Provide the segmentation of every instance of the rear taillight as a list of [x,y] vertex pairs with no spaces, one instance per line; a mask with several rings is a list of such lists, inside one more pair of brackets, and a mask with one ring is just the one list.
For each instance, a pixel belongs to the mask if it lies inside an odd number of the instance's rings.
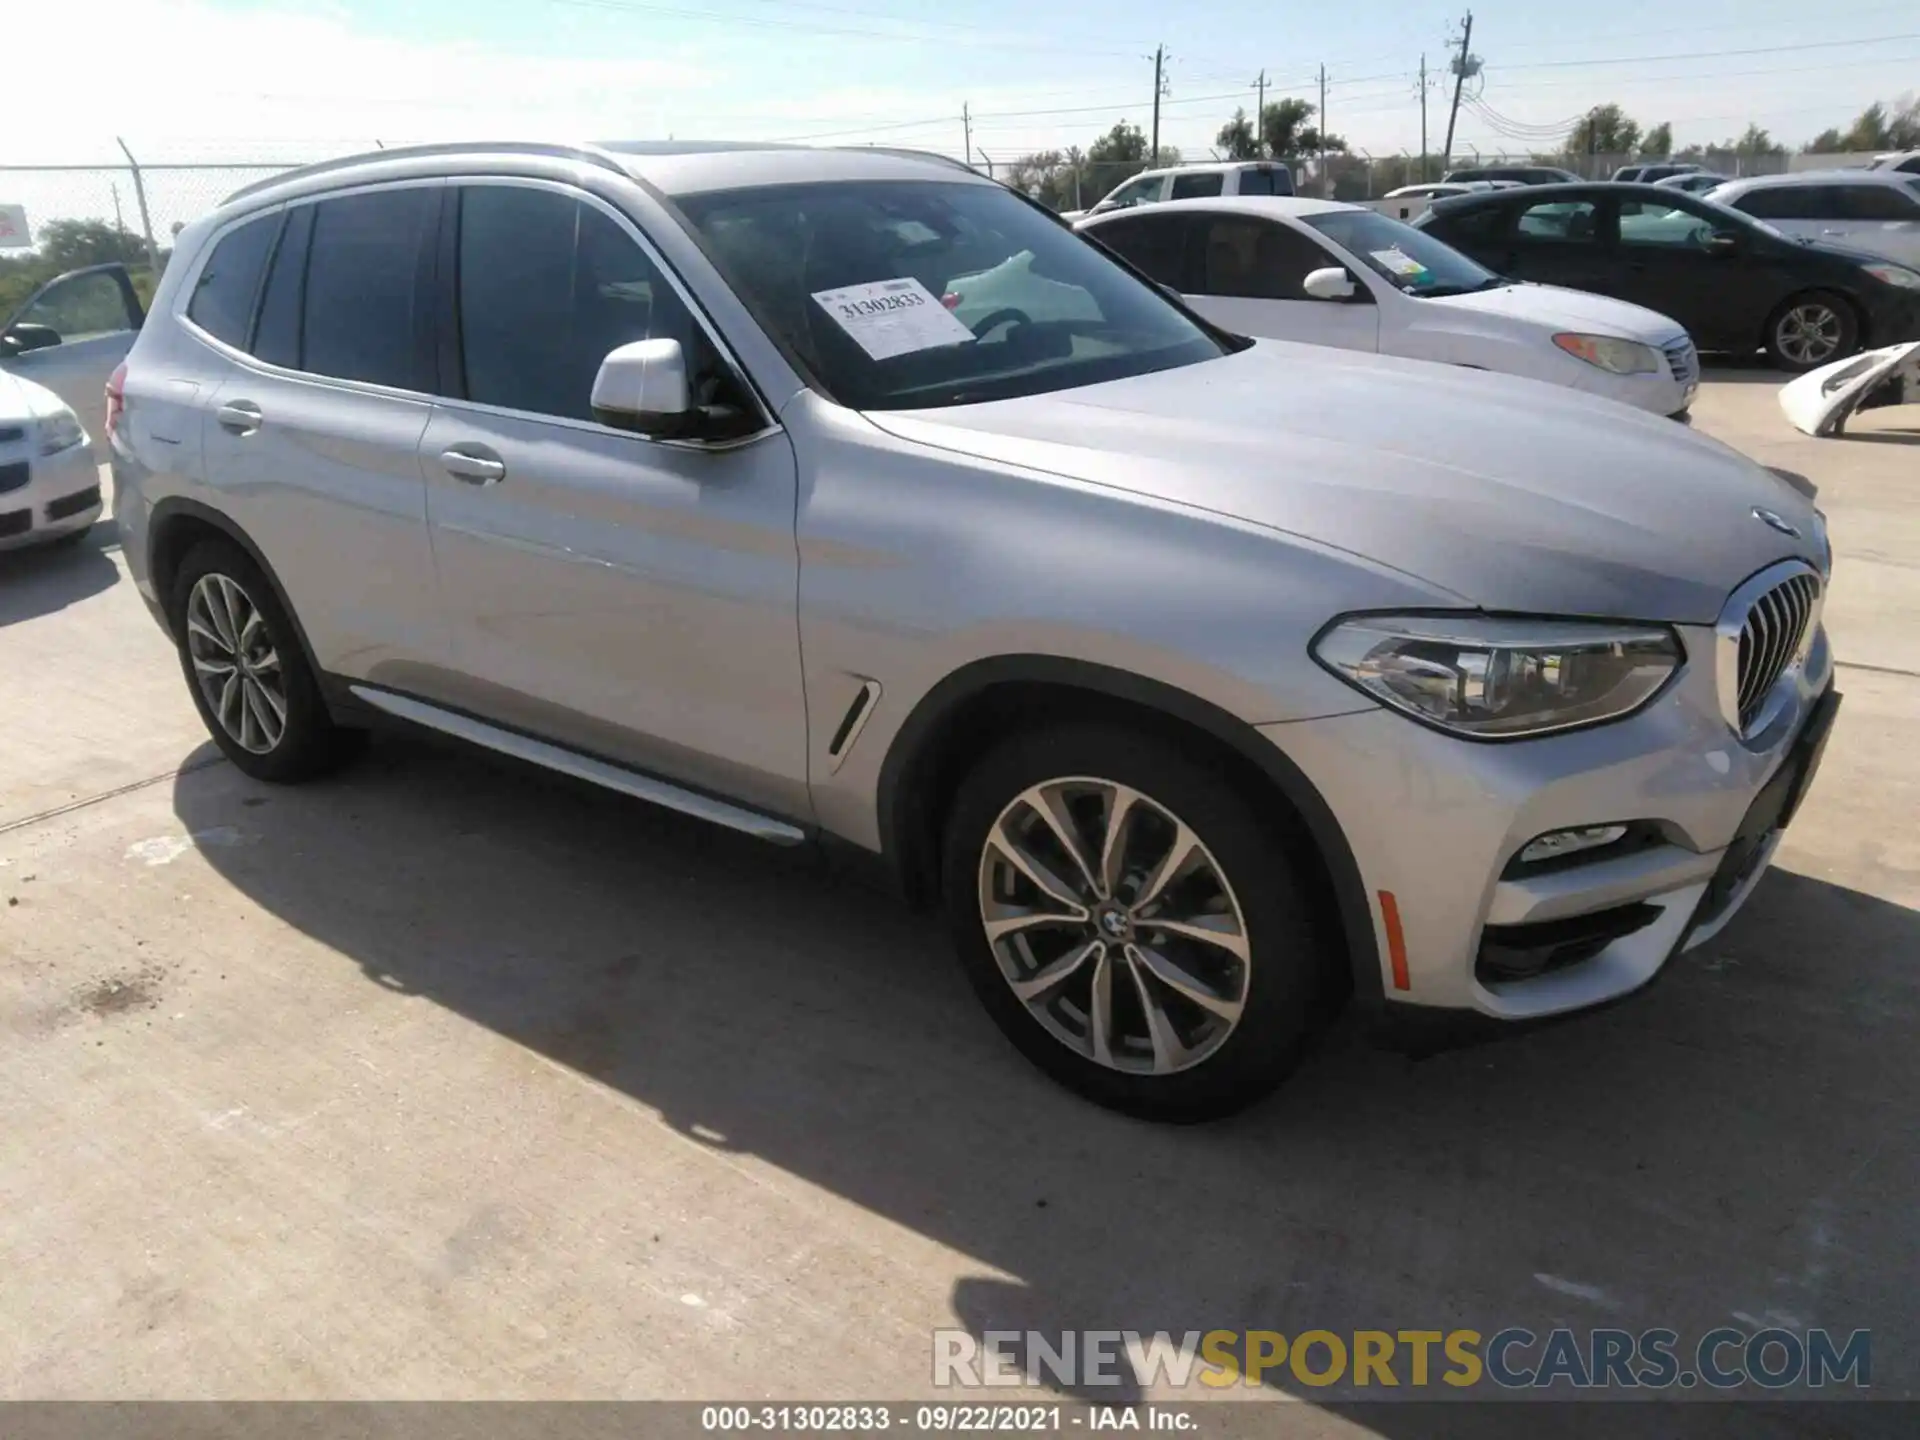
[[122,362],[113,371],[105,387],[106,408],[105,413],[105,429],[109,439],[115,434],[118,422],[124,410],[124,384],[127,371],[126,363]]

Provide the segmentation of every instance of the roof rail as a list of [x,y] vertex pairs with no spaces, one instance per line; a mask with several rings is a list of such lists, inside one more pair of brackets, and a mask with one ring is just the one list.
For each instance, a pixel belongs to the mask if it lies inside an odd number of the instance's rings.
[[856,145],[843,145],[834,148],[853,153],[875,153],[905,158],[935,162],[979,176],[981,171],[963,161],[941,153],[915,149],[907,147]]
[[242,187],[224,198],[223,205],[287,182],[340,170],[374,161],[481,153],[501,153],[583,161],[622,174],[626,173],[617,161],[604,152],[587,146],[526,142],[456,142],[395,147],[348,155],[285,171]]

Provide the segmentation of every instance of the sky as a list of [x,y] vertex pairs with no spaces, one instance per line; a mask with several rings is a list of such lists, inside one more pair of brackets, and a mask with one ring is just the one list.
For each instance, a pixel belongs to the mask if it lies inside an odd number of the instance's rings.
[[[0,165],[116,163],[119,135],[142,161],[300,161],[372,146],[448,138],[754,138],[889,143],[960,154],[967,108],[976,162],[1090,141],[1120,118],[1150,126],[1154,47],[1167,47],[1161,139],[1200,159],[1237,103],[1253,108],[1255,76],[1265,70],[1269,94],[1318,98],[1318,68],[1326,66],[1329,128],[1372,155],[1421,150],[1418,68],[1423,51],[1435,78],[1429,106],[1430,146],[1437,154],[1446,122],[1445,50],[1462,17],[1434,0],[1378,0],[1362,5],[1289,5],[1270,0],[1216,0],[1204,6],[1077,0],[567,0],[91,0],[84,6],[10,0],[9,51],[20,56],[86,54],[85,65],[12,66]],[[1920,7],[1877,0],[1615,0],[1605,7],[1534,0],[1487,0],[1475,6],[1472,50],[1484,60],[1482,103],[1505,120],[1462,114],[1455,154],[1529,149],[1498,130],[1556,126],[1595,104],[1616,100],[1643,123],[1671,120],[1677,144],[1718,141],[1755,120],[1791,145],[1848,120],[1869,102],[1920,90]]]

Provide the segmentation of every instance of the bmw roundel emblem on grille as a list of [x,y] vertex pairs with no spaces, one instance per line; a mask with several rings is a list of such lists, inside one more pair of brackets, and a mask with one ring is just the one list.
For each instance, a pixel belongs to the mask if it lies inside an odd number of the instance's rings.
[[1775,530],[1790,537],[1799,538],[1801,534],[1797,528],[1775,512],[1755,506],[1751,512],[1753,516]]

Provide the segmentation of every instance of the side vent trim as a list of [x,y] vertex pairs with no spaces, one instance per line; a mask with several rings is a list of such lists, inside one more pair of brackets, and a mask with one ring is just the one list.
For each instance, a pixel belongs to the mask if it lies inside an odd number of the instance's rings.
[[827,750],[831,770],[837,772],[860,735],[873,712],[882,689],[878,681],[868,678],[863,683],[835,732]]

